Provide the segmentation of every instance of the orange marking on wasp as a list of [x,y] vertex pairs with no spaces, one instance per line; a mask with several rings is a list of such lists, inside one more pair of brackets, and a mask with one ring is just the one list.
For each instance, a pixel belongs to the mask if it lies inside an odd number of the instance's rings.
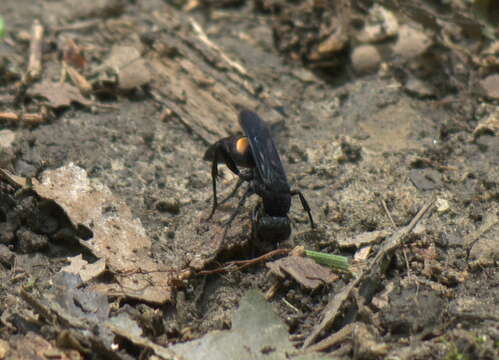
[[249,144],[248,138],[247,137],[243,137],[239,139],[238,139],[236,143],[236,151],[241,154],[243,154],[247,151]]

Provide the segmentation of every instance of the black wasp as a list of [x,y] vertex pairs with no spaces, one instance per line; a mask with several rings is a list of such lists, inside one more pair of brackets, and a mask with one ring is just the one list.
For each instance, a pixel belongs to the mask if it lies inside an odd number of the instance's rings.
[[[246,136],[233,136],[221,139],[209,147],[203,159],[212,161],[213,208],[208,219],[212,217],[217,207],[216,180],[218,173],[218,164],[223,163],[240,178],[231,196],[244,181],[249,183],[248,189],[240,200],[239,205],[229,221],[232,221],[248,196],[256,194],[262,198],[263,204],[257,205],[253,212],[253,227],[258,239],[272,239],[276,241],[281,241],[287,239],[291,232],[290,220],[287,215],[290,209],[292,196],[298,195],[304,209],[308,214],[312,229],[314,224],[310,208],[305,198],[301,192],[296,190],[291,190],[277,150],[268,128],[260,117],[254,111],[242,110],[239,115],[239,122]],[[246,171],[240,171],[238,167],[246,168]]]

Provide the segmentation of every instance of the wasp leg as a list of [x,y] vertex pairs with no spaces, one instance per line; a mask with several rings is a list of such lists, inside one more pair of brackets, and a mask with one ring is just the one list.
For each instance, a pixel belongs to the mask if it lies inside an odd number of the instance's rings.
[[225,239],[228,230],[232,222],[235,218],[244,204],[247,198],[253,194],[254,194],[254,190],[250,187],[243,195],[240,200],[237,207],[232,214],[225,226],[224,234],[223,235],[223,239]]
[[[222,143],[218,143],[214,145],[214,149],[211,173],[212,177],[213,199],[213,205],[212,210],[207,220],[210,220],[214,214],[216,209],[218,205],[217,197],[216,182],[216,178],[219,176],[218,171],[218,166],[219,162],[223,162],[233,173],[239,177],[238,184],[231,194],[230,193],[229,198],[233,196],[241,184],[239,182],[249,181],[252,179],[252,175],[243,173],[239,170],[235,162],[231,157]],[[224,202],[227,200],[225,198]]]
[[250,187],[243,195],[239,201],[238,205],[236,209],[231,216],[226,225],[228,228],[232,222],[235,218],[244,204],[247,198],[253,194],[254,194],[254,190]]
[[225,226],[224,234],[223,235],[223,239],[225,239],[225,237],[230,226],[232,222],[235,218],[244,204],[247,198],[253,194],[254,194],[254,190],[250,187],[243,195],[239,201],[237,208],[236,208],[227,222]]
[[212,178],[213,198],[213,203],[212,210],[207,220],[210,220],[214,214],[217,206],[217,196],[216,183],[216,179],[218,176],[218,157],[219,151],[220,150],[216,149],[214,155],[211,172]]
[[219,203],[222,204],[226,202],[235,195],[241,186],[244,182],[245,180],[240,177],[239,177],[237,182],[235,186],[229,195]]
[[309,206],[307,201],[303,194],[299,191],[295,190],[290,192],[291,196],[298,195],[299,197],[303,208],[308,214],[312,230],[314,227],[315,229],[315,225],[312,217],[311,210],[310,206]]
[[251,182],[253,179],[253,174],[251,170],[246,170],[248,171],[241,171],[237,182],[234,188],[231,192],[225,199],[220,202],[220,205],[224,203],[234,196],[238,190],[244,182]]

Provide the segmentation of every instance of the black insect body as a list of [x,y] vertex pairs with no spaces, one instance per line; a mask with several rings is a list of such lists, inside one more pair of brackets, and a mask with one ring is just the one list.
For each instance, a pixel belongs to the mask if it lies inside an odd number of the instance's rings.
[[[234,173],[240,177],[238,183],[230,196],[232,196],[241,184],[246,181],[251,185],[240,200],[238,208],[232,216],[229,222],[234,218],[248,196],[255,193],[261,197],[263,204],[257,205],[253,212],[253,227],[256,234],[260,239],[273,239],[279,242],[289,237],[291,230],[290,220],[287,215],[290,209],[292,196],[298,195],[304,209],[308,214],[312,229],[314,224],[309,205],[301,192],[291,190],[277,150],[268,128],[257,114],[248,110],[242,110],[239,115],[239,122],[246,136],[234,136],[221,139],[210,147],[207,151],[204,158],[212,161],[213,207],[209,219],[213,216],[218,204],[216,192],[216,179],[218,175],[218,163],[224,163]],[[241,171],[238,167],[247,168],[247,171]]]
[[253,211],[252,218],[252,229],[254,236],[258,239],[273,239],[278,242],[287,239],[291,233],[291,226],[289,218],[286,216],[271,216],[267,215],[261,203],[259,203]]

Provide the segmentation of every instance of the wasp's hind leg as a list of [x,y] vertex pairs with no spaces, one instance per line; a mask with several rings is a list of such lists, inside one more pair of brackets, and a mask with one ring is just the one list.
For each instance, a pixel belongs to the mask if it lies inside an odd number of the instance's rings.
[[235,218],[244,204],[247,198],[253,194],[254,194],[254,191],[250,186],[245,193],[243,195],[239,201],[238,205],[225,225],[225,231],[224,229],[223,239],[225,239],[228,229],[229,229],[232,222]]
[[237,192],[243,183],[244,181],[243,179],[239,177],[235,186],[229,195],[219,203],[221,204],[219,205],[223,204],[233,197]]
[[220,205],[226,202],[234,196],[244,182],[250,182],[253,178],[253,176],[251,170],[246,170],[248,171],[241,171],[238,178],[237,182],[235,186],[229,195],[219,203]]
[[247,198],[253,194],[254,194],[254,191],[250,186],[243,195],[239,201],[237,208],[236,208],[227,222],[226,226],[229,227],[232,222],[235,218],[244,204]]

